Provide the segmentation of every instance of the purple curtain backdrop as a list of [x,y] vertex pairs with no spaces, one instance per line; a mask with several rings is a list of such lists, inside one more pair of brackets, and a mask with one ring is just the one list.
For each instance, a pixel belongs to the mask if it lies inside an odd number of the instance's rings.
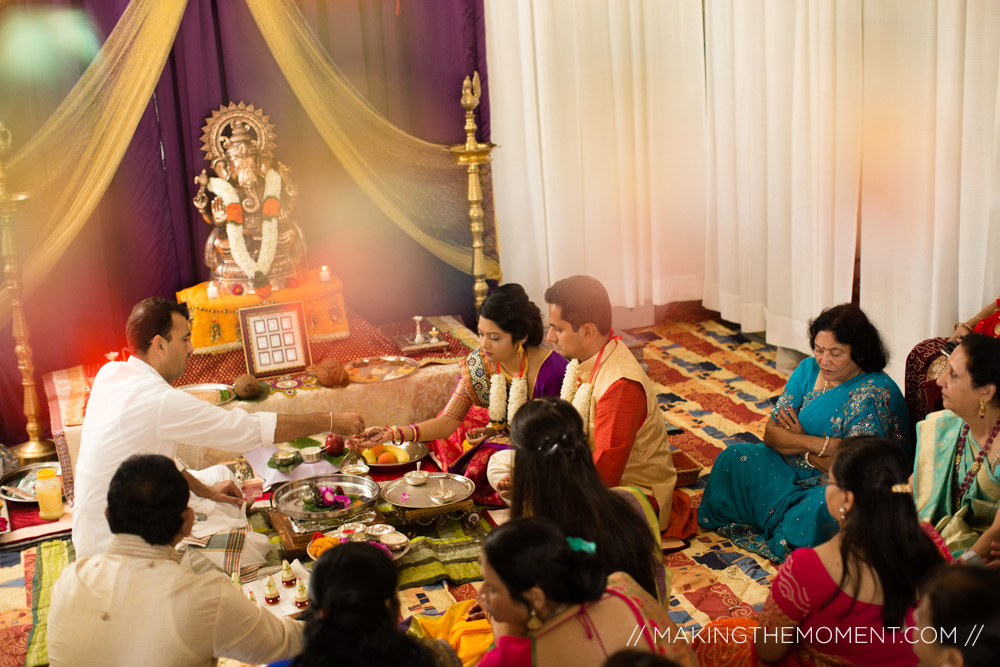
[[[245,4],[231,0],[189,0],[171,55],[119,169],[102,202],[53,273],[26,303],[36,380],[43,405],[42,374],[82,363],[100,363],[105,352],[124,348],[124,323],[133,304],[152,294],[172,299],[177,290],[208,279],[202,256],[209,229],[191,203],[194,176],[208,166],[201,149],[202,126],[213,110],[231,101],[253,103],[268,115],[277,132],[276,158],[289,166],[301,191],[294,215],[309,245],[310,266],[328,265],[343,281],[347,304],[372,322],[402,319],[415,315],[458,314],[473,322],[472,277],[443,264],[404,234],[365,197],[328,150],[279,71]],[[391,122],[427,141],[447,144],[464,142],[464,113],[459,104],[462,79],[478,69],[483,83],[483,98],[477,113],[480,141],[490,140],[483,0],[401,1],[398,16],[395,0],[352,2],[298,1],[306,19],[353,84]],[[0,441],[13,445],[25,439],[21,383],[9,325],[0,332]],[[91,18],[104,42],[129,0],[20,0],[4,11],[33,11],[39,7],[82,7]],[[51,91],[40,88],[22,105],[0,106],[18,149],[51,113]],[[491,187],[484,188],[491,218]]]

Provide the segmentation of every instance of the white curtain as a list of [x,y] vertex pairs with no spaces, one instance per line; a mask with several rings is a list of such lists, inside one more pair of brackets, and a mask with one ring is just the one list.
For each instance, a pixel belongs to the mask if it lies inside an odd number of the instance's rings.
[[699,298],[747,331],[766,330],[768,342],[808,352],[805,325],[825,307],[851,300],[856,251],[860,250],[861,305],[881,329],[894,356],[888,371],[901,384],[906,353],[922,338],[950,333],[953,321],[969,318],[1000,292],[1000,3],[994,0],[703,0],[673,2],[597,0],[487,0],[487,34],[495,163],[495,192],[505,280],[522,282],[537,301],[546,285],[569,274],[588,272],[604,281],[618,307]]
[[994,0],[939,2],[931,0],[883,0],[864,3],[865,95],[864,162],[861,211],[861,306],[880,324],[894,353],[889,372],[900,382],[905,356],[915,343],[930,336],[950,335],[954,321],[967,319],[1000,294],[1000,268],[996,259],[1000,243],[1000,118],[997,101],[1000,58],[1000,4]]
[[486,13],[492,140],[501,146],[494,153],[494,188],[504,281],[521,283],[539,305],[545,288],[557,279],[588,272],[605,283],[614,305],[628,307],[700,298],[703,280],[706,134],[701,0],[664,2],[657,0],[486,0]]
[[808,351],[807,322],[823,308],[850,300],[854,269],[861,160],[862,79],[861,74],[861,0],[845,0],[833,3],[822,0],[705,0],[709,141],[707,245],[704,303],[747,331],[766,331],[768,343]]

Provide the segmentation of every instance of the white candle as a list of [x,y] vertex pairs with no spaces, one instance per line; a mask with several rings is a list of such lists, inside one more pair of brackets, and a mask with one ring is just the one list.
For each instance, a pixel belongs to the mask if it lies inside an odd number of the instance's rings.
[[330,282],[331,276],[327,266],[325,265],[321,267],[320,276],[321,282]]
[[217,287],[214,282],[209,282],[206,291],[209,299],[215,299],[219,297],[219,291]]

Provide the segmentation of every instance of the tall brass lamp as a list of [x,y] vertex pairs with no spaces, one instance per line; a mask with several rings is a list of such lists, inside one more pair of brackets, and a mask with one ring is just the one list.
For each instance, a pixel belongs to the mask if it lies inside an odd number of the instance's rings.
[[18,367],[21,372],[24,391],[24,413],[27,419],[27,431],[29,440],[13,448],[13,453],[21,463],[54,459],[56,454],[55,444],[51,440],[43,439],[40,418],[41,411],[34,378],[34,369],[27,325],[23,310],[22,297],[21,268],[16,256],[16,248],[12,231],[12,219],[14,203],[28,198],[25,193],[8,193],[5,157],[10,153],[12,142],[9,130],[0,121],[0,249],[4,262],[4,273],[11,302],[12,328]]
[[474,118],[474,110],[479,105],[481,92],[479,75],[476,71],[472,78],[466,77],[463,84],[461,103],[466,112],[465,129],[467,137],[465,144],[452,145],[448,148],[456,158],[459,166],[466,167],[468,175],[467,198],[469,209],[470,227],[473,239],[473,267],[475,305],[477,311],[487,295],[488,287],[486,281],[486,265],[484,249],[484,214],[482,206],[483,195],[480,179],[480,165],[491,162],[490,152],[497,146],[491,143],[480,143],[476,140],[475,133],[477,128]]

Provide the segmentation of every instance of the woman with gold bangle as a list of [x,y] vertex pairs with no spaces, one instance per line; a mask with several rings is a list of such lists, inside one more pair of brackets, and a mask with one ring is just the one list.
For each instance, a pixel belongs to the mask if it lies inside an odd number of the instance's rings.
[[[499,287],[481,304],[478,323],[480,346],[461,362],[461,375],[451,399],[437,417],[419,423],[370,428],[355,439],[365,443],[384,442],[428,441],[444,468],[467,476],[476,483],[475,501],[488,504],[504,504],[486,480],[486,469],[489,458],[498,451],[510,449],[508,426],[517,409],[527,401],[540,396],[559,396],[567,362],[563,357],[540,345],[544,330],[540,311],[519,284],[511,283]],[[473,407],[488,409],[488,422],[483,410],[472,411]]]
[[955,323],[954,332],[947,341],[959,341],[966,335],[973,332],[983,334],[995,338],[1000,338],[1000,297],[995,302],[991,302],[972,318],[968,320]]

